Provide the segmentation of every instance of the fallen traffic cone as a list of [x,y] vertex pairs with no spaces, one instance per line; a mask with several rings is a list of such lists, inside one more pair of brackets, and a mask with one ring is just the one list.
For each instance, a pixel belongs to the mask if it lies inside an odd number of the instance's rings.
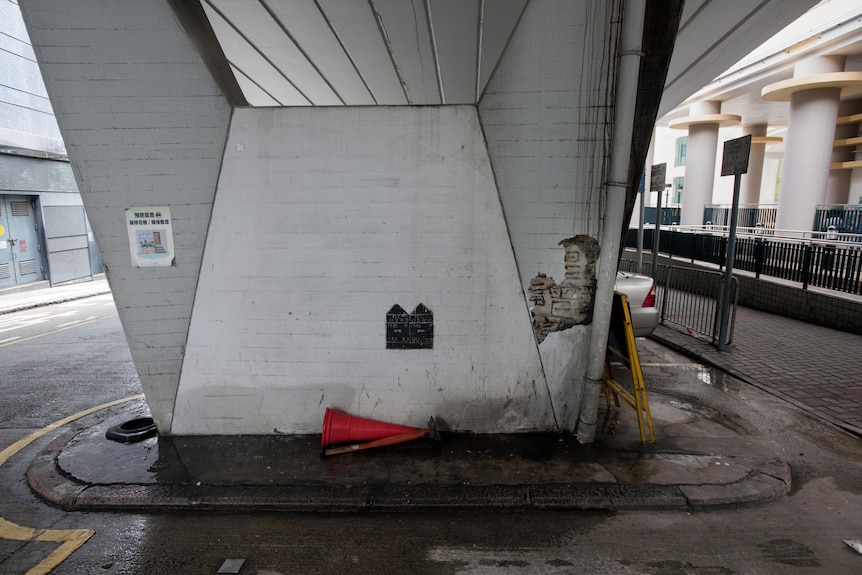
[[411,431],[361,443],[356,443],[324,449],[324,456],[328,456],[349,453],[379,447],[394,445],[423,438],[427,438],[439,442],[441,439],[440,434],[432,416],[429,420],[428,427],[423,429],[415,429]]
[[417,428],[382,422],[353,416],[326,407],[322,433],[322,447],[344,443],[372,441],[392,436],[419,431]]

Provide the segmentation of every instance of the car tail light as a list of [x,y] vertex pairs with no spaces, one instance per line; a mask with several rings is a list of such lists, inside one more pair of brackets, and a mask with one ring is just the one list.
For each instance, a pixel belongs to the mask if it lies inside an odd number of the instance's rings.
[[642,304],[642,307],[655,307],[656,303],[656,294],[655,285],[651,286],[649,293]]

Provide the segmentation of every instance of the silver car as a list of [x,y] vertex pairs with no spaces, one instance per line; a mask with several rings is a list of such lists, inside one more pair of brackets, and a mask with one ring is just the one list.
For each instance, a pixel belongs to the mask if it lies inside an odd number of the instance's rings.
[[615,290],[626,295],[629,304],[634,335],[638,337],[648,336],[655,330],[659,321],[659,312],[656,302],[656,292],[653,278],[636,273],[619,271],[615,283]]

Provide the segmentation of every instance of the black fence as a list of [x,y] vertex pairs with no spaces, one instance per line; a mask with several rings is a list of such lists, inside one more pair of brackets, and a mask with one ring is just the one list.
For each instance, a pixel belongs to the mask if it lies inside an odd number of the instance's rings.
[[[661,226],[678,224],[680,222],[681,214],[681,206],[663,206],[661,209]],[[654,206],[644,206],[644,223],[654,225],[656,222],[656,216],[657,208]]]
[[[713,345],[717,344],[719,336],[722,295],[724,288],[724,276],[721,272],[666,265],[658,265],[655,280],[660,316],[660,324],[680,328],[684,333],[695,334],[711,339]],[[731,284],[730,310],[726,345],[732,343],[739,293],[738,280],[733,278]],[[620,263],[620,269],[628,271],[636,271],[636,261],[623,259]]]
[[833,231],[840,234],[862,234],[862,205],[839,205],[835,206],[818,206],[815,215],[814,225],[813,229],[823,232]]
[[[770,237],[744,236],[737,238],[733,269],[753,272],[757,277],[768,276],[801,283],[803,289],[814,286],[852,294],[862,294],[862,244],[840,243],[832,244],[807,240],[778,239]],[[692,263],[696,261],[712,263],[722,268],[726,262],[727,236],[713,233],[696,233],[662,229],[660,236],[659,252],[669,256],[690,259]],[[626,247],[637,248],[637,229],[628,229]],[[654,229],[644,229],[644,246],[647,250],[652,248]]]
[[[747,205],[740,205],[738,209],[737,220],[737,226],[744,228],[751,228],[760,227],[766,230],[770,230],[774,229],[777,215],[777,207],[773,206]],[[703,220],[703,225],[730,226],[732,207],[723,205],[708,205],[704,207]]]

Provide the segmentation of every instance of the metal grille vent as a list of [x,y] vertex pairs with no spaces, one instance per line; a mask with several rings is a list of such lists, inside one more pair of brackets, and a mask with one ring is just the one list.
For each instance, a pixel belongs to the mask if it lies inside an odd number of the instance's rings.
[[29,202],[19,202],[10,202],[11,208],[11,214],[14,216],[22,216],[26,217],[30,215],[29,208]]
[[5,264],[0,264],[0,279],[7,279],[11,277],[11,266],[7,263],[3,263]]
[[37,264],[35,259],[28,260],[21,260],[19,266],[21,275],[33,274],[37,273]]

